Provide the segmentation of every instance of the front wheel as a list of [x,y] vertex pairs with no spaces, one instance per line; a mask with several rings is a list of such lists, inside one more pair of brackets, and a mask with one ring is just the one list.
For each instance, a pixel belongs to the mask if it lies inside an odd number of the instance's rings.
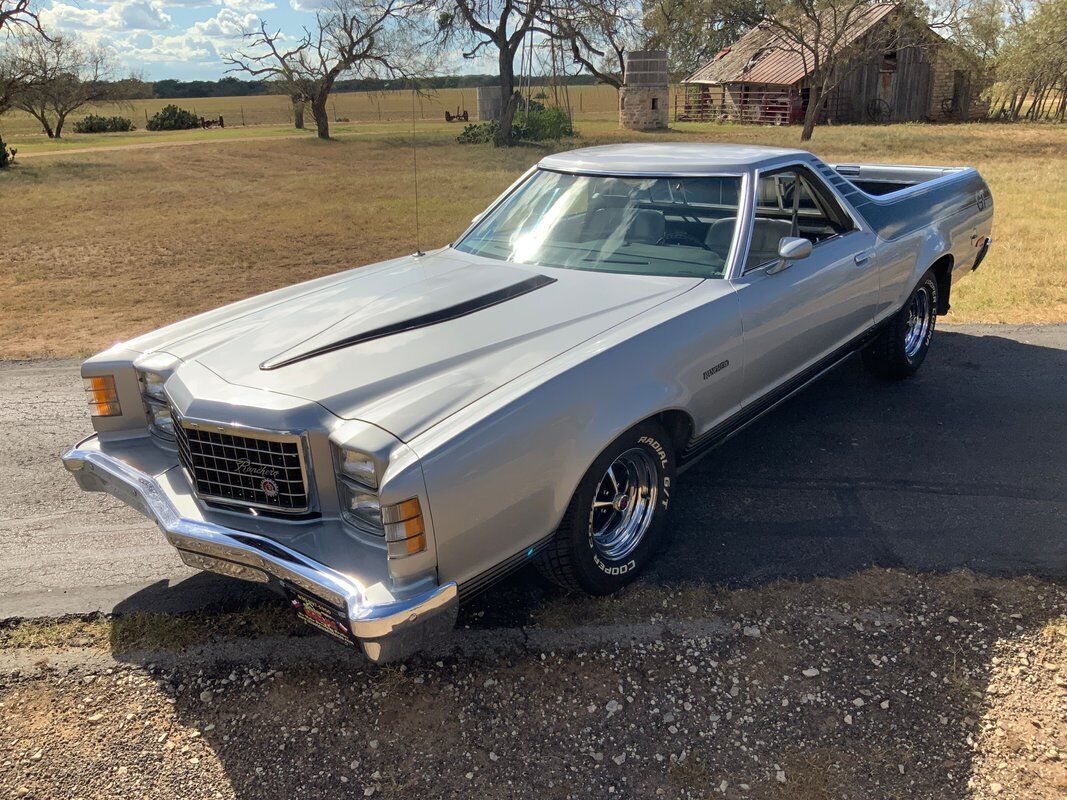
[[601,453],[582,479],[570,502],[553,540],[539,558],[539,568],[544,575],[563,587],[597,595],[610,594],[631,582],[652,559],[666,536],[665,523],[675,472],[675,461],[669,437],[661,425],[649,422],[637,425],[619,437]]
[[914,375],[922,364],[928,352],[935,327],[938,304],[937,280],[933,272],[927,271],[901,310],[891,318],[876,338],[863,352],[863,362],[868,369],[881,377],[898,380]]

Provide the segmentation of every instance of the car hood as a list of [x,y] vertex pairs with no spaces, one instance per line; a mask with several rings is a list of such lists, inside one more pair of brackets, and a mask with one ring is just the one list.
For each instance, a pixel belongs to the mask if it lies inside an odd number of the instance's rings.
[[319,403],[338,417],[373,423],[405,441],[510,380],[607,329],[697,285],[698,279],[640,276],[533,267],[473,256],[448,249],[424,256],[404,258],[355,270],[328,282],[318,282],[265,296],[270,302],[237,304],[230,316],[213,311],[198,330],[179,324],[175,340],[153,342],[152,350],[166,352],[185,361],[196,361],[230,383],[289,395]]

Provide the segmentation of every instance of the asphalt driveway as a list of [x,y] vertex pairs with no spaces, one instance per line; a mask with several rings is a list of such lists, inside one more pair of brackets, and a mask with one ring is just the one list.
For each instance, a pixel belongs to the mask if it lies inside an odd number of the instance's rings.
[[[891,385],[868,377],[855,358],[718,449],[683,477],[674,505],[674,542],[642,581],[665,585],[699,582],[750,586],[778,579],[845,575],[871,565],[936,571],[960,567],[1001,575],[1032,574],[1058,579],[1067,578],[1067,325],[1051,326],[944,326],[919,377]],[[153,525],[108,496],[80,494],[57,460],[61,451],[90,430],[75,362],[0,363],[0,521],[0,618],[109,610],[174,610],[238,604],[263,595],[258,588],[184,568]],[[490,624],[520,621],[550,589],[532,573],[521,573],[475,601],[464,615]]]

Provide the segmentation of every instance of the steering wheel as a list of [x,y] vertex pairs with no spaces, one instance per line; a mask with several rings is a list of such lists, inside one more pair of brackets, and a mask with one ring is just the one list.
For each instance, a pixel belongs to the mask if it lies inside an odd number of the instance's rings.
[[704,241],[693,235],[684,231],[672,231],[664,235],[657,243],[657,245],[682,245],[698,247],[710,251],[714,252]]

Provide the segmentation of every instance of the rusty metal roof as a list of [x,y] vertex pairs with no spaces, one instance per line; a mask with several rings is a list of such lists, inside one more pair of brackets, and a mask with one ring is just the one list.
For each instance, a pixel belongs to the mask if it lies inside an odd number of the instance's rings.
[[[730,47],[722,51],[682,82],[693,84],[708,84],[747,83],[782,86],[792,86],[807,76],[812,69],[810,52],[806,57],[796,45],[784,40],[780,31],[765,23],[749,31]],[[842,37],[842,44],[847,44],[859,38],[899,6],[895,3],[876,3],[851,25]]]

